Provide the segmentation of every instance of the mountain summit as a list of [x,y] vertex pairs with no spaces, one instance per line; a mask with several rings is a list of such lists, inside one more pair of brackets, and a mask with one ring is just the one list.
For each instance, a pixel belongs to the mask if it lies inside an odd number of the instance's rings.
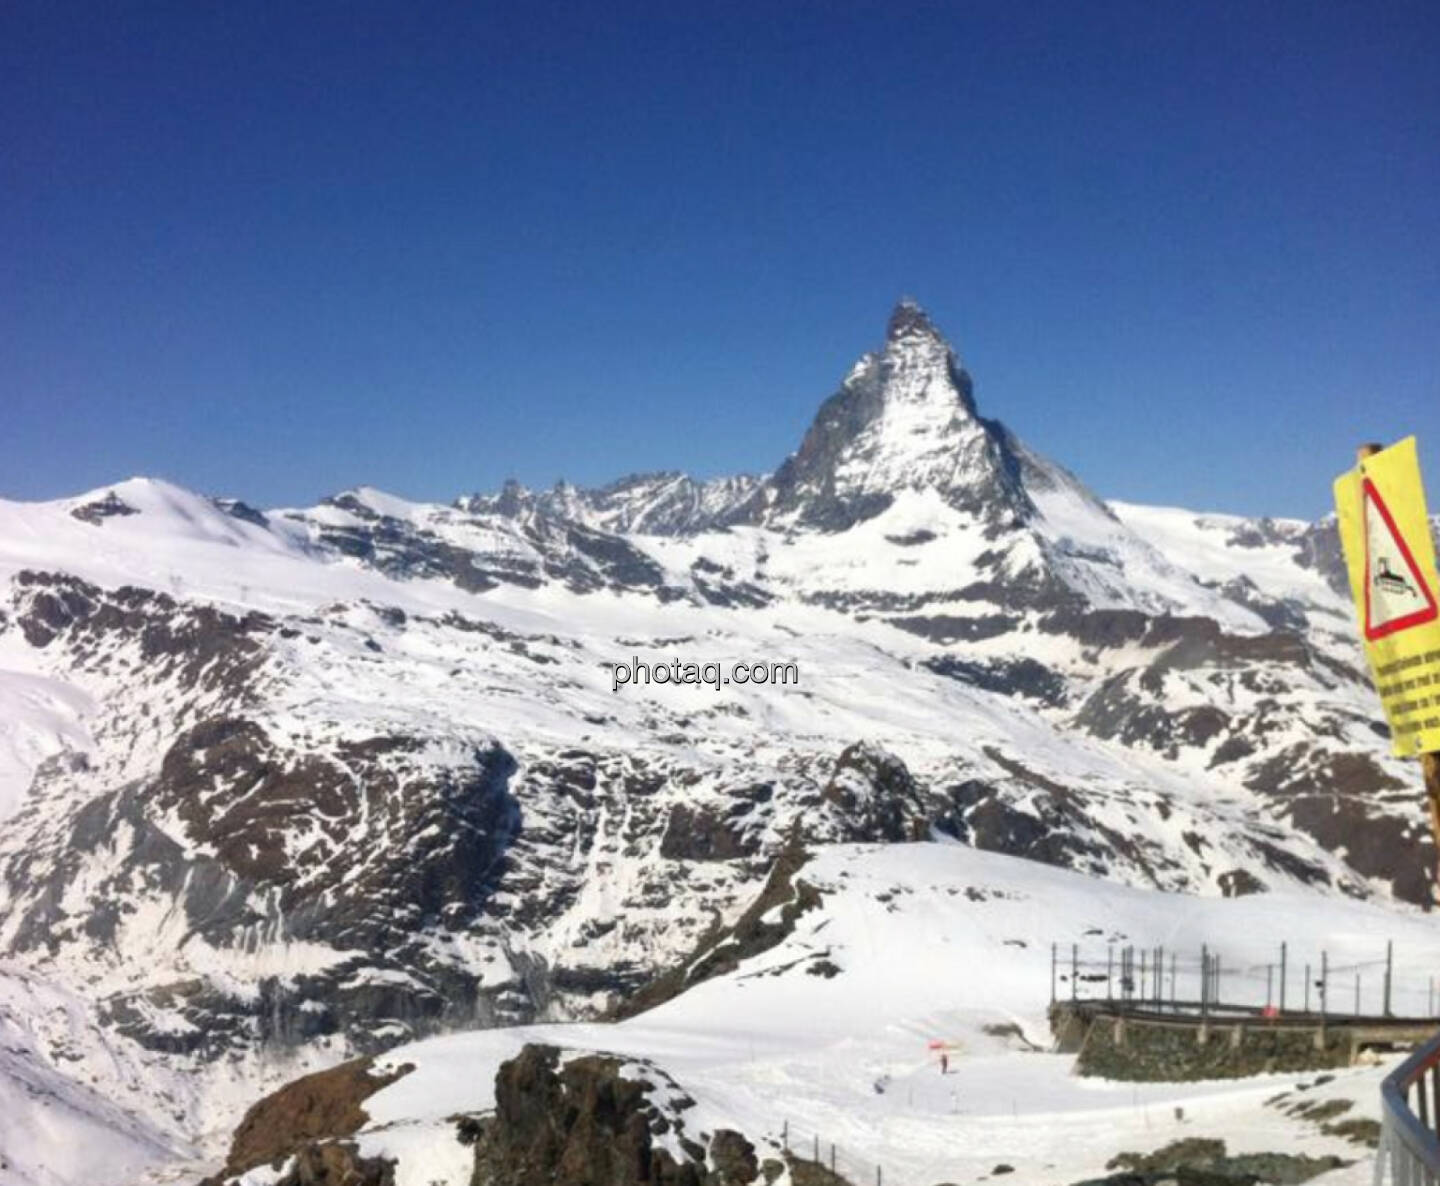
[[884,348],[861,356],[835,394],[825,401],[797,451],[781,466],[753,506],[755,518],[771,524],[791,523],[839,531],[883,512],[903,489],[934,489],[954,508],[975,514],[997,529],[1024,521],[1033,511],[1022,482],[1020,458],[1005,427],[978,416],[971,379],[951,346],[918,303],[906,298],[890,314]]

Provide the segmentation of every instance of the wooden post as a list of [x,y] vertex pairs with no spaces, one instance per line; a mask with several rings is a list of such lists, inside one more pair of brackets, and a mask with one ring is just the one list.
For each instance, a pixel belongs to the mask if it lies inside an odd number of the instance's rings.
[[1113,962],[1114,952],[1113,945],[1107,945],[1107,988],[1106,995],[1107,1001],[1113,1001]]
[[1393,940],[1387,942],[1386,966],[1384,976],[1383,1007],[1383,1016],[1388,1017],[1392,1016],[1392,1010],[1391,1006],[1392,998],[1393,968]]
[[1072,1001],[1076,1000],[1078,989],[1077,985],[1078,979],[1078,944],[1072,944],[1071,990],[1071,997]]
[[[1422,778],[1437,856],[1440,857],[1440,752],[1433,751],[1420,754]],[[1363,473],[1364,462],[1371,456],[1382,451],[1383,445],[1368,442],[1357,449],[1357,465]],[[1432,885],[1432,904],[1440,904],[1440,870],[1437,870]],[[1385,1014],[1389,1015],[1388,993]]]
[[1056,1001],[1057,997],[1056,993],[1057,981],[1058,945],[1052,942],[1051,985],[1050,999],[1052,1006]]
[[[1428,752],[1421,755],[1422,774],[1432,826],[1438,853],[1440,853],[1440,752]],[[1437,877],[1436,894],[1440,897],[1440,877]]]
[[1283,1014],[1285,1010],[1286,994],[1287,948],[1287,942],[1282,942],[1280,950],[1279,995],[1278,1011]]
[[1321,976],[1319,985],[1321,1032],[1323,1036],[1328,1006],[1328,951],[1322,951]]

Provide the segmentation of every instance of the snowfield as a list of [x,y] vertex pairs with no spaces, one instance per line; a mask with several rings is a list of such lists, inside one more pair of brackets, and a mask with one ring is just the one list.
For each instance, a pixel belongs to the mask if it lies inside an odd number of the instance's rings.
[[[704,1133],[727,1127],[779,1144],[785,1124],[794,1149],[837,1146],[837,1167],[861,1186],[882,1166],[884,1181],[909,1186],[981,1181],[1000,1163],[1014,1166],[1017,1182],[1059,1186],[1103,1174],[1105,1163],[1119,1151],[1149,1152],[1181,1137],[1222,1137],[1231,1151],[1336,1154],[1356,1164],[1315,1180],[1322,1183],[1370,1183],[1371,1154],[1264,1103],[1314,1076],[1281,1075],[1185,1084],[1111,1083],[1072,1075],[1073,1056],[1049,1053],[1050,941],[1101,952],[1107,943],[1198,953],[1203,942],[1230,967],[1251,972],[1250,1002],[1264,1000],[1264,966],[1287,940],[1295,971],[1325,950],[1336,967],[1373,963],[1392,939],[1410,976],[1397,976],[1396,1011],[1423,1013],[1428,1004],[1425,968],[1440,967],[1440,936],[1425,917],[1364,904],[1276,894],[1229,900],[1164,894],[1102,883],[1075,874],[951,844],[921,843],[901,846],[835,846],[816,855],[799,876],[822,891],[823,906],[800,917],[795,933],[777,947],[647,1013],[622,1023],[531,1026],[438,1037],[389,1051],[383,1065],[415,1064],[416,1069],[368,1100],[362,1151],[399,1158],[397,1186],[466,1186],[471,1168],[469,1152],[455,1140],[453,1116],[493,1109],[494,1071],[528,1042],[551,1044],[573,1053],[604,1052],[659,1065],[697,1104],[686,1123]],[[1376,1117],[1382,1065],[1338,1071],[1332,1081],[1297,1098],[1352,1100],[1350,1115]],[[932,1041],[950,1044],[950,1074],[940,1075]],[[831,979],[807,972],[818,956],[841,968]],[[1024,1039],[985,1031],[1016,1025]]]

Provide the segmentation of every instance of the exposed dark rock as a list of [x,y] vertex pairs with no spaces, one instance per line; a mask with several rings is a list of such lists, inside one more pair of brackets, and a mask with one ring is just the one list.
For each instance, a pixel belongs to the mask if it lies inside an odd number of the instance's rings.
[[846,840],[897,842],[923,839],[928,833],[928,806],[920,789],[904,764],[895,755],[863,743],[856,743],[842,752],[821,795],[823,801],[834,806],[839,815],[841,834]]
[[[323,1152],[332,1146],[317,1147],[314,1142],[353,1135],[369,1120],[361,1105],[369,1097],[413,1068],[406,1066],[389,1075],[374,1075],[371,1059],[356,1059],[327,1070],[298,1078],[251,1106],[235,1131],[222,1177],[230,1178],[258,1166],[277,1162],[309,1145],[310,1168],[294,1180],[299,1183],[351,1180],[324,1177],[320,1170],[338,1163],[337,1154]],[[366,1183],[388,1181],[382,1177],[361,1179]]]
[[1014,660],[994,660],[987,662],[970,662],[951,656],[940,656],[925,661],[923,665],[937,674],[946,676],[985,690],[1031,699],[1051,707],[1063,705],[1067,696],[1065,682],[1058,673],[1035,660],[1025,657]]
[[[519,1055],[503,1064],[496,1077],[496,1108],[493,1116],[480,1119],[476,1125],[473,1186],[706,1186],[705,1149],[684,1132],[683,1119],[662,1114],[650,1098],[651,1081],[623,1077],[621,1060],[592,1054],[562,1061],[554,1047],[527,1045]],[[656,1148],[655,1137],[672,1129],[689,1156],[678,1162],[667,1149]],[[729,1137],[720,1150],[732,1170],[744,1163],[744,1153]]]
[[[698,983],[734,970],[742,961],[776,946],[793,931],[795,922],[802,914],[819,906],[823,898],[815,888],[795,876],[810,856],[794,839],[778,856],[760,894],[731,928],[708,935],[693,954],[618,1004],[611,1012],[616,1021],[637,1015],[669,1000]],[[778,907],[778,915],[773,920],[767,917]]]
[[[891,624],[910,633],[942,645],[948,645],[958,641],[981,641],[1008,633],[1017,625],[1019,619],[999,614],[961,616],[940,614],[927,616],[915,615],[888,618]],[[930,661],[926,666],[944,662],[951,657],[946,656]],[[940,670],[939,674],[952,674]]]
[[269,521],[265,514],[259,510],[242,501],[234,499],[219,498],[211,500],[217,508],[234,518],[265,529],[269,529]]
[[1080,1186],[1148,1186],[1168,1179],[1177,1181],[1179,1186],[1252,1186],[1256,1183],[1270,1183],[1276,1186],[1296,1186],[1321,1174],[1354,1164],[1332,1155],[1317,1157],[1287,1153],[1227,1154],[1224,1140],[1203,1138],[1183,1138],[1149,1154],[1122,1153],[1111,1159],[1106,1168],[1123,1170],[1127,1172]]
[[139,513],[137,509],[124,502],[114,491],[110,491],[102,498],[72,509],[70,513],[73,518],[100,527],[106,519],[117,516],[127,516]]
[[661,856],[676,860],[723,861],[755,856],[760,850],[760,840],[733,822],[718,818],[707,810],[678,805],[672,808],[660,846]]
[[1224,897],[1231,898],[1266,892],[1266,885],[1247,870],[1235,869],[1220,874],[1217,881]]
[[937,538],[935,533],[927,529],[918,529],[901,535],[889,535],[885,537],[887,541],[898,546],[907,547],[913,547],[930,542]]
[[[1297,746],[1272,757],[1254,767],[1245,780],[1247,787],[1275,798],[1277,810],[1330,851],[1344,848],[1348,865],[1363,876],[1389,881],[1397,898],[1417,904],[1430,905],[1435,858],[1434,841],[1425,825],[1418,787],[1412,790],[1384,772],[1369,754],[1331,753],[1313,747]],[[1412,794],[1417,806],[1407,817],[1380,811],[1381,806],[1400,794]]]
[[750,1186],[760,1174],[760,1167],[754,1147],[743,1135],[732,1130],[718,1130],[711,1141],[709,1153],[714,1169],[706,1186]]
[[295,1162],[288,1171],[275,1180],[275,1186],[394,1186],[396,1161],[381,1157],[362,1157],[353,1143],[344,1142],[305,1145],[297,1151]]

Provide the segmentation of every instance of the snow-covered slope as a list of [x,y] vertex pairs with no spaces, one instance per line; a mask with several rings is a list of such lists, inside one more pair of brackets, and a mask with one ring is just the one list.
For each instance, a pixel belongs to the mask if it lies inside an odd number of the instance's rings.
[[[838,1168],[855,1183],[874,1181],[876,1165],[895,1186],[978,1180],[1000,1163],[1013,1166],[1017,1181],[1056,1186],[1103,1175],[1107,1160],[1122,1150],[1147,1152],[1183,1137],[1223,1137],[1233,1153],[1279,1152],[1337,1156],[1358,1165],[1320,1180],[1327,1183],[1370,1182],[1366,1151],[1264,1102],[1306,1077],[1280,1074],[1229,1082],[1123,1084],[1073,1076],[1074,1056],[1049,1053],[1050,943],[1078,944],[1094,959],[1110,945],[1184,953],[1184,978],[1194,979],[1202,943],[1235,973],[1225,978],[1228,1001],[1264,1003],[1267,973],[1284,941],[1297,968],[1327,952],[1347,987],[1353,965],[1367,966],[1372,997],[1388,939],[1412,975],[1396,978],[1396,1011],[1428,1008],[1426,971],[1440,955],[1440,938],[1426,919],[1364,904],[1327,902],[1308,895],[1258,895],[1235,900],[1183,897],[1101,883],[1064,871],[952,844],[830,847],[796,875],[821,897],[780,944],[652,1011],[618,1024],[530,1026],[439,1037],[391,1050],[381,1066],[417,1068],[365,1103],[371,1122],[359,1139],[365,1154],[398,1158],[397,1186],[468,1183],[473,1153],[457,1141],[455,1117],[494,1109],[495,1071],[529,1042],[558,1046],[567,1056],[599,1051],[618,1055],[652,1080],[657,1067],[695,1104],[681,1113],[692,1135],[735,1128],[773,1156],[787,1130],[792,1148],[808,1153],[818,1135],[824,1159],[836,1143]],[[1380,1069],[1370,1066],[1341,1071],[1319,1096],[1352,1101],[1346,1117],[1376,1114]],[[941,1076],[934,1042],[946,1044],[951,1074]]]
[[[923,312],[902,304],[880,349],[859,362],[791,458],[767,477],[695,482],[678,474],[629,479],[602,490],[507,491],[426,505],[362,486],[308,508],[265,510],[140,478],[53,503],[0,505],[0,957],[93,1005],[98,1023],[192,1078],[198,1104],[185,1134],[224,1129],[241,1094],[301,1067],[459,1027],[595,1016],[674,965],[714,926],[736,918],[787,843],[894,842],[940,836],[1130,885],[1214,895],[1307,889],[1327,898],[1427,899],[1431,851],[1410,770],[1390,757],[1337,577],[1333,527],[1108,505],[979,411],[970,378]],[[638,663],[716,673],[712,683],[616,683],[615,668]],[[736,662],[795,665],[786,685],[728,682]]]
[[97,1025],[92,1005],[20,969],[0,963],[0,1181],[9,1186],[61,1186],[76,1182],[121,1182],[192,1154],[182,1135],[194,1101],[182,1075],[169,1073],[156,1058]]

